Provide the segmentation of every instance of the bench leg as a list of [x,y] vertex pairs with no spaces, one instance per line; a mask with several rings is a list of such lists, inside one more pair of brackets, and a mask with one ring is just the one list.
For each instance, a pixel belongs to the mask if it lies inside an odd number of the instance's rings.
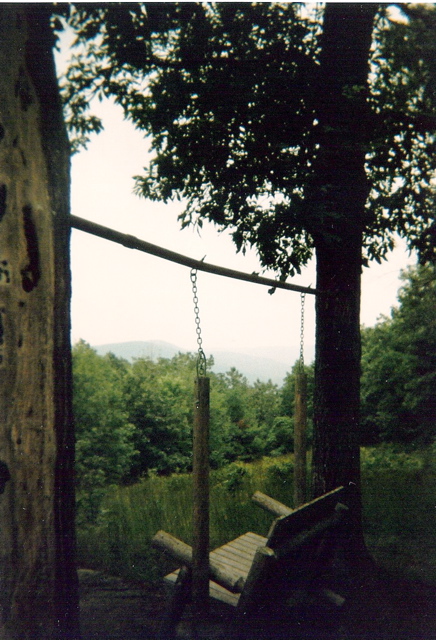
[[177,624],[180,622],[184,609],[190,598],[191,594],[192,576],[192,570],[184,565],[180,570],[169,602],[162,621],[160,627],[157,640],[171,640],[175,637]]

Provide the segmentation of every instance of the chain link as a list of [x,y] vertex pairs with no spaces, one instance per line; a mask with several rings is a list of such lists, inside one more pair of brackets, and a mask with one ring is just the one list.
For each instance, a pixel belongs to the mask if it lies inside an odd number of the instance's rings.
[[206,375],[206,357],[202,347],[202,339],[199,312],[200,314],[199,306],[197,283],[197,269],[191,269],[190,276],[192,286],[195,320],[198,350],[197,363],[197,376],[202,377]]
[[305,301],[305,293],[300,293],[301,305],[301,309],[300,332],[300,350],[299,363],[302,370],[304,367],[304,319],[305,307],[304,309]]

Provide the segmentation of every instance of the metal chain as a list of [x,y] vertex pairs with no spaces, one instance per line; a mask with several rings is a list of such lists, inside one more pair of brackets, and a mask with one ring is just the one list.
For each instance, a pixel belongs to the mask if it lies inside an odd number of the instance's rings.
[[304,315],[305,311],[304,307],[305,301],[305,293],[300,293],[301,305],[301,309],[300,332],[300,350],[299,363],[301,368],[304,369]]
[[197,363],[197,375],[198,377],[206,375],[206,364],[207,362],[205,354],[202,347],[202,340],[199,311],[200,312],[198,304],[199,302],[197,292],[198,294],[197,283],[197,269],[191,269],[190,276],[192,287],[196,329],[198,350]]

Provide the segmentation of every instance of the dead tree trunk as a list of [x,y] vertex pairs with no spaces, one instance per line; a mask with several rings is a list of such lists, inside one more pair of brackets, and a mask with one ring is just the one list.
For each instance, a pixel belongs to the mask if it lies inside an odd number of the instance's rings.
[[78,598],[75,559],[73,466],[74,460],[74,442],[71,397],[69,231],[69,149],[63,122],[52,53],[52,42],[47,5],[0,4],[0,459],[7,465],[11,477],[0,500],[0,637],[10,640],[78,638]]

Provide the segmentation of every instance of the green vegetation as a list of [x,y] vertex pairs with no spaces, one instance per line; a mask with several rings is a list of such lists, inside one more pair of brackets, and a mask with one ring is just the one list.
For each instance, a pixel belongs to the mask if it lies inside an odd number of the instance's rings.
[[[436,584],[436,549],[434,543],[436,486],[434,481],[436,466],[430,450],[407,452],[392,446],[383,445],[362,450],[363,493],[364,505],[364,528],[369,549],[379,562],[402,575],[427,581]],[[188,473],[166,477],[152,476],[130,487],[111,487],[106,494],[98,524],[79,528],[79,563],[137,579],[154,580],[174,567],[163,556],[150,548],[150,539],[161,527],[187,542],[192,541],[192,482]],[[251,496],[255,490],[260,490],[292,506],[293,459],[291,455],[275,458],[267,458],[251,463],[233,463],[211,474],[211,546],[215,547],[249,530],[266,535],[272,518],[251,502]]]
[[[160,358],[156,363],[149,359],[138,359],[131,364],[112,355],[100,356],[86,343],[80,342],[73,348],[74,404],[77,433],[77,485],[79,522],[93,522],[97,520],[104,487],[115,484],[131,484],[151,474],[163,475],[190,472],[192,464],[192,433],[194,380],[196,375],[196,356],[192,354],[179,354],[170,360]],[[242,374],[233,369],[225,374],[209,374],[211,381],[210,462],[214,469],[235,461],[251,461],[266,455],[276,456],[293,451],[293,405],[294,371],[287,375],[283,390],[270,382],[256,382],[250,386]],[[308,375],[313,381],[313,367],[307,367]]]
[[[116,484],[131,484],[149,476],[190,472],[192,460],[193,389],[196,372],[196,355],[179,354],[170,360],[139,359],[131,363],[111,355],[99,356],[87,343],[81,342],[73,348],[74,404],[77,438],[78,523],[94,522],[98,519],[100,503],[107,487]],[[392,318],[383,318],[374,328],[363,328],[361,445],[386,442],[421,445],[431,444],[435,438],[436,408],[434,401],[436,338],[435,302],[436,270],[428,266],[408,270],[403,276],[404,285],[399,294],[399,308],[392,310]],[[218,469],[231,462],[250,462],[266,456],[279,456],[293,452],[293,424],[295,367],[286,377],[281,388],[269,382],[256,382],[251,386],[242,374],[233,368],[226,374],[211,374],[211,468]],[[313,405],[313,365],[306,368],[308,380],[309,445],[311,440]]]
[[392,310],[390,318],[384,318],[375,327],[363,329],[362,370],[362,441],[369,443],[384,441],[432,443],[436,435],[436,405],[435,398],[436,376],[436,270],[434,266],[421,267],[407,270],[402,276],[404,284],[399,293],[399,307]]

